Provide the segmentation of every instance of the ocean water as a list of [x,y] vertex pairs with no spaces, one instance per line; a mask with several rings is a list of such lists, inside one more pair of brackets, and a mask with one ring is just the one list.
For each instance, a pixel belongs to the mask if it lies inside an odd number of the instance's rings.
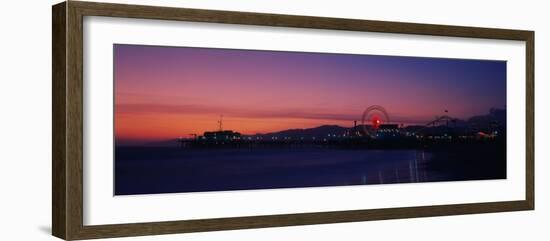
[[167,193],[240,190],[283,188],[312,187],[425,182],[494,179],[506,178],[505,157],[493,152],[470,154],[459,151],[432,152],[423,150],[354,150],[323,148],[295,149],[280,148],[266,149],[185,149],[173,147],[117,147],[115,154],[115,195]]

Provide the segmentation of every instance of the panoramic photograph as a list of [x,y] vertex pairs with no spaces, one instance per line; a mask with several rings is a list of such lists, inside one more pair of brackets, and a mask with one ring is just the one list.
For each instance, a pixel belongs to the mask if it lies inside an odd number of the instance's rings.
[[506,61],[327,53],[114,44],[114,195],[176,193],[346,186],[506,179]]

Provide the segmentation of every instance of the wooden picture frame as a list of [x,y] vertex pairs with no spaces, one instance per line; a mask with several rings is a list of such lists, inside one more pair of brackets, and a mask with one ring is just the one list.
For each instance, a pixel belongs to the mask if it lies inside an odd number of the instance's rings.
[[[53,89],[52,210],[52,232],[54,236],[68,240],[166,234],[223,230],[348,222],[483,213],[528,210],[534,210],[534,31],[528,31],[424,24],[299,16],[161,7],[68,1],[53,6],[52,22],[53,28],[52,54],[53,64],[52,71]],[[252,25],[290,27],[408,34],[525,41],[526,79],[526,160],[525,200],[483,203],[443,205],[309,213],[194,220],[88,226],[83,224],[83,51],[83,16],[104,16],[122,18],[135,18]]]

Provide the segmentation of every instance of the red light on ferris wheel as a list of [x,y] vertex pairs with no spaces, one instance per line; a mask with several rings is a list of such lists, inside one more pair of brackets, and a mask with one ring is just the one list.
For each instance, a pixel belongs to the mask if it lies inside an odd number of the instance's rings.
[[[379,105],[371,105],[363,112],[362,119],[361,123],[362,123],[364,133],[367,135],[371,136],[376,133],[376,131],[383,123],[388,122],[389,124],[390,120],[389,115],[383,107]],[[370,128],[367,127],[370,126]]]
[[372,123],[373,126],[376,130],[379,127],[382,122],[379,117],[375,116],[374,118],[373,116]]

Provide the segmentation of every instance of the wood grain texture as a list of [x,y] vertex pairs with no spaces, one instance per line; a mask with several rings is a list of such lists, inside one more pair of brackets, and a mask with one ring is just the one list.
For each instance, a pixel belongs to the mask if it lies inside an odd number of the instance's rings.
[[197,220],[127,224],[104,225],[94,226],[85,226],[78,238],[84,239],[116,237],[167,234],[196,232],[258,228],[320,224],[365,221],[410,218],[468,214],[528,210],[529,208],[528,204],[523,201],[511,201],[504,202],[450,205],[415,207],[380,209],[309,213],[275,215]]
[[535,139],[535,84],[534,80],[535,66],[534,60],[535,60],[535,32],[530,32],[525,40],[526,42],[526,201],[529,205],[530,209],[534,209],[535,205],[535,160],[534,162],[535,145],[534,141]]
[[[407,23],[301,16],[173,8],[116,4],[71,1],[53,6],[53,28],[53,132],[52,229],[55,236],[68,240],[179,233],[254,228],[392,219],[527,210],[534,210],[534,32],[530,31]],[[527,122],[526,131],[526,193],[525,200],[515,200],[499,202],[360,210],[243,217],[144,223],[88,226],[83,225],[83,53],[83,16],[99,16],[236,24],[356,31],[477,38],[515,40],[526,41]]]
[[66,90],[66,73],[65,69],[66,63],[66,27],[65,15],[66,7],[65,2],[52,6],[52,234],[57,237],[66,238],[66,197],[66,160],[65,156],[66,152],[66,141],[65,137],[66,131],[66,100],[65,96]]
[[80,9],[83,15],[90,16],[101,16],[131,18],[137,18],[202,22],[267,26],[292,27],[322,29],[356,31],[360,31],[409,34],[421,35],[444,36],[497,39],[518,40],[525,40],[530,35],[531,31],[504,29],[426,24],[382,21],[305,16],[259,13],[227,11],[192,9],[151,6],[134,5],[71,1],[72,5]]
[[67,197],[67,207],[68,239],[77,239],[81,230],[83,230],[83,23],[83,16],[77,5],[73,4],[69,0],[67,8],[67,91],[67,149],[66,153],[67,161]]

